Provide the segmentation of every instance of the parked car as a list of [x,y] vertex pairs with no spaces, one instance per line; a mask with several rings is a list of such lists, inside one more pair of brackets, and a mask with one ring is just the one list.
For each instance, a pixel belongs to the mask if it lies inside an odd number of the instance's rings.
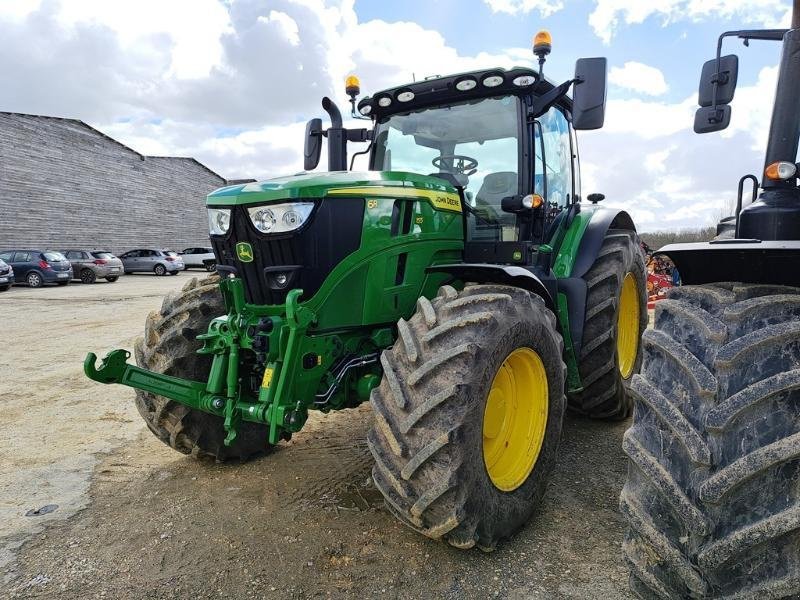
[[73,277],[73,271],[71,265],[64,255],[59,252],[50,250],[20,249],[0,251],[0,259],[9,264],[14,269],[14,283],[27,283],[30,287],[37,288],[42,286],[46,283],[56,283],[63,286],[68,285]]
[[69,249],[63,252],[72,265],[74,277],[87,284],[93,283],[99,278],[103,278],[110,282],[116,282],[124,271],[122,261],[111,253],[106,251]]
[[184,269],[184,263],[182,259],[176,252],[165,249],[136,249],[125,253],[119,256],[122,262],[125,273],[144,272],[152,272],[158,275],[175,275]]
[[7,291],[11,287],[14,282],[14,272],[10,265],[1,259],[0,260],[0,292]]
[[211,273],[216,270],[216,260],[212,248],[206,247],[196,247],[194,248],[187,248],[179,253],[182,257],[186,269],[193,268],[204,268]]

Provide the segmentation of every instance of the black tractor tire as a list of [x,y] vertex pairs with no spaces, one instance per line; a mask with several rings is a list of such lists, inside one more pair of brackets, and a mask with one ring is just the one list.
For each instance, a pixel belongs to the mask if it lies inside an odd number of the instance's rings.
[[[373,481],[385,499],[386,507],[404,524],[433,539],[441,539],[458,548],[494,549],[499,541],[512,535],[529,520],[541,499],[555,461],[565,407],[564,387],[566,368],[562,360],[563,342],[557,331],[555,316],[547,309],[542,299],[518,288],[496,285],[469,285],[461,292],[445,285],[432,301],[420,297],[412,319],[398,321],[398,340],[380,357],[384,372],[381,385],[372,392],[371,401],[376,418],[368,437],[368,444],[374,458]],[[489,392],[497,373],[510,353],[520,348],[529,348],[540,356],[546,376],[548,397],[547,414],[540,451],[529,473],[521,475],[522,483],[511,491],[501,491],[491,479],[483,458],[483,420]]]
[[164,265],[160,264],[156,264],[153,269],[154,274],[158,276],[163,276],[167,274],[166,266],[165,268]]
[[[196,336],[206,332],[211,320],[226,313],[216,276],[200,280],[192,277],[179,294],[172,293],[165,298],[159,312],[151,312],[146,321],[144,338],[137,339],[135,345],[136,362],[140,367],[160,373],[197,381],[205,381],[211,366],[211,356],[195,354],[202,345]],[[245,460],[268,451],[270,447],[267,441],[267,426],[249,422],[241,422],[236,440],[229,448],[224,445],[225,432],[222,418],[187,407],[172,400],[137,390],[135,403],[139,412],[152,432],[163,442],[179,452],[197,457],[211,457],[220,461],[231,459]]]
[[646,329],[648,322],[645,257],[636,232],[609,228],[595,262],[583,278],[587,284],[587,298],[581,349],[578,357],[578,368],[583,386],[582,391],[568,395],[568,406],[571,411],[581,415],[599,419],[620,420],[629,416],[632,409],[632,401],[626,393],[633,375],[639,371],[642,359],[641,343],[638,344],[632,370],[625,377],[621,371],[617,349],[618,327],[621,294],[625,278],[629,273],[635,281],[639,299],[638,336]]
[[90,269],[83,269],[80,273],[80,279],[82,283],[87,284],[91,284],[95,283],[96,279],[96,274]]
[[43,277],[39,273],[35,271],[30,271],[26,276],[26,282],[30,288],[39,288],[44,285],[44,281]]
[[631,569],[631,588],[640,598],[683,599],[690,598],[761,599],[800,598],[800,323],[800,288],[744,284],[716,284],[675,288],[656,307],[655,328],[646,332],[643,339],[645,356],[641,375],[634,376],[631,392],[635,399],[634,423],[624,436],[623,447],[630,459],[627,479],[619,505],[630,526],[622,548]]
[[119,278],[118,276],[111,276],[105,278],[107,282],[112,283],[116,282]]

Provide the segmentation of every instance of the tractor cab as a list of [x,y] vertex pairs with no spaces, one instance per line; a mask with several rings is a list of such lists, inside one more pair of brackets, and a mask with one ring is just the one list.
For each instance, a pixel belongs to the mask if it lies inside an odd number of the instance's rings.
[[[531,113],[536,97],[555,87],[529,69],[499,70],[495,69],[420,82],[418,94],[410,87],[377,94],[377,103],[359,105],[362,110],[368,105],[376,120],[370,166],[372,170],[423,173],[445,180],[461,191],[467,215],[467,254],[486,262],[505,262],[501,256],[488,256],[483,246],[498,243],[542,243],[548,227],[560,212],[579,199],[579,184],[573,176],[577,166],[577,150],[570,125],[572,102],[565,96],[535,118]],[[412,99],[382,107],[379,102],[404,93]],[[531,206],[523,206],[520,199],[530,195]],[[493,88],[477,83],[487,81],[496,83]],[[430,96],[439,93],[433,105],[424,92]]]
[[[319,118],[308,122],[306,141],[306,170],[313,169],[318,164],[322,135],[328,138],[330,170],[347,170],[346,141],[369,141],[369,169],[378,172],[406,172],[437,177],[459,191],[465,219],[464,262],[491,264],[533,264],[538,247],[554,238],[558,222],[572,206],[577,211],[581,197],[576,130],[601,128],[604,117],[606,73],[606,58],[578,59],[574,78],[557,85],[543,76],[542,65],[551,45],[548,33],[538,34],[533,48],[540,61],[540,70],[518,67],[507,70],[496,68],[431,78],[385,90],[355,102],[361,86],[355,75],[348,78],[346,89],[351,98],[353,118],[373,120],[373,129],[344,130],[338,109],[327,97],[322,104],[331,117],[332,128],[323,132]],[[567,95],[574,85],[574,99]]]

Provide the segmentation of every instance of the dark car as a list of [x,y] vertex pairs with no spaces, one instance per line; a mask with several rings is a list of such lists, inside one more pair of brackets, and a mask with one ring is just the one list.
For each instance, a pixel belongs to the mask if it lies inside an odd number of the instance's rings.
[[122,261],[111,253],[106,251],[69,249],[63,252],[72,265],[74,277],[87,284],[93,283],[99,278],[103,278],[110,282],[116,282],[123,272],[123,266]]
[[7,291],[11,287],[14,282],[14,272],[10,265],[9,265],[4,261],[0,258],[0,292]]
[[68,285],[73,277],[73,271],[70,263],[62,253],[50,250],[18,249],[1,251],[0,258],[14,269],[14,283],[26,283],[31,287],[37,288],[42,286],[46,283],[56,283],[60,285]]
[[151,272],[157,275],[177,275],[180,271],[184,270],[184,263],[182,259],[176,252],[166,249],[136,249],[125,253],[119,256],[123,264],[125,273],[144,272]]

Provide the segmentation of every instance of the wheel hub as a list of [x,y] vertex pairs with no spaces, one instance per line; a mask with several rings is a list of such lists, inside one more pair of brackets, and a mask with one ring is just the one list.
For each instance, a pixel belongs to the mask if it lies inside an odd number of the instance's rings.
[[525,482],[533,469],[540,452],[546,430],[548,406],[548,389],[546,373],[543,362],[537,353],[528,348],[518,348],[507,357],[496,374],[486,402],[483,421],[483,456],[488,475],[497,488],[504,491],[513,491]]
[[619,371],[624,379],[629,379],[633,372],[638,352],[640,308],[636,280],[632,273],[628,272],[625,276],[620,294],[617,327],[617,354]]

